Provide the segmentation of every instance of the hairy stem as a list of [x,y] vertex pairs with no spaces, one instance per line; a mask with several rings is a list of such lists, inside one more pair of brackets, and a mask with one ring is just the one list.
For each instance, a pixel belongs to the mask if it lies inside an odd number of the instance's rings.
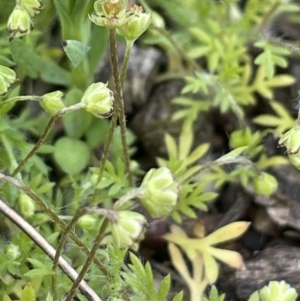
[[206,170],[216,166],[220,166],[230,164],[239,163],[249,165],[259,174],[260,172],[257,168],[257,166],[250,160],[244,157],[226,158],[222,159],[222,157],[212,162],[210,162],[204,165],[199,169],[197,171],[190,175],[186,178],[181,181],[186,182],[188,182],[201,173]]
[[38,101],[43,97],[39,96],[29,95],[31,96],[17,96],[7,99],[4,101],[0,103],[0,107],[1,107],[7,104],[18,101]]
[[[101,214],[101,213],[105,214],[107,210],[103,209],[93,208],[84,208],[77,212],[77,213],[72,219],[63,232],[58,245],[57,247],[56,254],[53,260],[53,262],[52,271],[56,272],[56,270],[59,264],[59,259],[62,253],[65,244],[70,232],[76,224],[79,219],[84,215],[88,213],[96,213]],[[52,277],[52,288],[54,299],[55,300],[57,299],[55,295],[56,289],[55,290],[56,284],[56,274],[54,273]]]
[[[53,221],[59,225],[62,229],[63,230],[65,230],[67,226],[47,204],[33,191],[28,187],[21,182],[9,176],[3,175],[5,174],[0,173],[0,181],[2,181],[13,185],[21,190],[34,200],[40,207],[43,211],[51,217]],[[90,251],[85,245],[77,236],[73,231],[70,231],[70,238],[82,249],[84,253],[88,256],[90,255]],[[94,258],[94,262],[102,272],[103,274],[107,275],[108,273],[105,266],[96,258]]]
[[[46,239],[42,236],[26,221],[17,213],[11,208],[2,200],[0,198],[0,211],[4,214],[16,225],[34,241],[51,259],[55,258],[57,254],[56,250],[52,247]],[[58,265],[64,273],[68,276],[70,280],[74,282],[78,278],[78,274],[69,264],[63,257],[59,256],[57,260]],[[81,291],[86,297],[89,301],[102,301],[98,296],[83,279],[78,285],[78,286]]]
[[73,283],[72,287],[65,301],[72,301],[72,300],[79,285],[90,266],[102,241],[105,234],[105,231],[108,224],[108,220],[106,217],[103,221],[98,234],[95,240],[95,242],[85,263],[77,278]]
[[[100,164],[101,164],[96,184],[95,186],[97,186],[101,179],[104,171],[106,161],[107,161],[109,155],[110,145],[111,147],[114,131],[117,123],[118,113],[118,107],[116,102],[114,102],[114,112],[110,125],[109,132],[107,140],[105,144],[104,150],[103,157]],[[123,88],[126,76],[130,54],[133,44],[132,42],[128,42],[126,46],[126,49],[124,59],[122,63],[121,71],[120,74],[121,88]],[[92,199],[91,204],[93,207],[96,203],[96,199],[98,190],[99,189],[95,188]]]
[[128,178],[130,186],[133,186],[133,177],[130,168],[130,160],[126,138],[126,124],[125,111],[124,107],[122,89],[119,71],[118,60],[117,50],[116,31],[115,29],[110,29],[109,32],[110,49],[111,61],[112,66],[115,85],[115,97],[117,104],[117,112],[119,119],[121,133],[121,137],[122,143],[125,162],[126,168],[128,174]]
[[100,167],[97,180],[92,198],[91,205],[91,207],[95,205],[97,201],[96,199],[98,191],[97,186],[98,185],[102,178],[105,166],[107,160],[109,155],[110,147],[112,143],[114,131],[116,126],[118,117],[117,112],[117,106],[115,101],[113,105],[114,111],[110,124],[110,126],[108,136],[105,145],[104,150],[103,157],[100,163]]
[[24,168],[26,164],[33,156],[41,146],[47,137],[50,131],[52,126],[57,119],[64,115],[73,111],[79,110],[83,108],[84,105],[82,103],[78,103],[76,104],[62,109],[53,116],[52,116],[47,125],[46,128],[41,136],[33,148],[25,158],[12,173],[12,177],[14,177]]

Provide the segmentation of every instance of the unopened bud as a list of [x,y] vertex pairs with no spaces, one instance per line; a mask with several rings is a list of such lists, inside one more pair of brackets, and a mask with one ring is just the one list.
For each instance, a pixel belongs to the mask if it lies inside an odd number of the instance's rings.
[[144,229],[147,222],[144,216],[136,212],[130,211],[116,211],[117,217],[115,221],[113,221],[111,226],[113,239],[115,243],[118,247],[127,247],[131,246],[135,243],[141,241],[144,237]]
[[10,244],[6,246],[5,250],[5,254],[7,255],[9,259],[14,260],[20,256],[21,255],[20,248],[19,246],[11,243]]
[[59,91],[53,91],[55,92],[48,93],[43,95],[41,101],[39,102],[41,107],[50,115],[52,116],[65,107],[64,103],[63,103],[62,99],[64,95],[63,92]]
[[87,230],[95,229],[96,226],[98,222],[98,219],[94,216],[90,214],[88,214],[79,218],[78,223],[77,223],[79,227],[81,227],[83,229],[89,229]]
[[121,33],[127,40],[132,42],[139,38],[146,30],[149,26],[151,21],[151,14],[147,12],[143,12],[143,8],[141,6],[133,5],[134,6],[130,7],[127,13],[128,17],[128,21],[123,25],[119,27],[118,28],[118,29]]
[[21,3],[24,8],[28,13],[31,17],[33,17],[41,12],[43,8],[43,4],[38,0],[22,0]]
[[12,39],[15,37],[20,37],[29,34],[33,28],[33,24],[31,18],[29,14],[22,6],[18,5],[16,5],[13,11],[9,17],[7,25],[9,32],[10,30],[11,36],[10,34],[10,39]]
[[276,191],[278,187],[278,183],[275,177],[265,172],[260,172],[262,173],[258,176],[254,178],[253,183],[254,190],[256,194],[264,196],[268,196],[272,194]]
[[97,117],[103,118],[107,118],[111,116],[113,109],[113,100],[114,100],[112,91],[108,88],[106,84],[100,82],[94,83],[89,86],[82,97],[81,101],[84,105],[83,109]]
[[296,124],[296,125],[284,134],[283,134],[278,142],[280,146],[285,146],[291,163],[298,169],[300,169],[300,125]]
[[0,95],[2,95],[6,94],[10,85],[16,81],[16,73],[11,69],[7,67],[3,66],[0,65]]
[[269,286],[264,286],[259,292],[259,293],[261,300],[266,301],[273,301],[277,300],[284,301],[294,301],[297,299],[298,295],[295,289],[293,288],[288,284],[284,281],[270,281],[268,285]]
[[18,199],[18,202],[21,214],[25,217],[27,218],[30,217],[34,214],[35,210],[35,204],[33,200],[26,194],[22,192],[21,193]]
[[146,174],[140,187],[142,188],[141,197],[141,201],[144,206],[153,217],[158,218],[168,215],[173,209],[177,202],[178,196],[178,184],[174,180],[173,176],[170,170],[166,167],[161,167],[157,169],[152,169]]

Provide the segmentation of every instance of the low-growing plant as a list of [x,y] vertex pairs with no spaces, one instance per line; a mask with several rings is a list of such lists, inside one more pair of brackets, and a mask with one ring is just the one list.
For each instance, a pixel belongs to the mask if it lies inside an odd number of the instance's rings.
[[[266,34],[269,25],[280,11],[298,12],[300,7],[287,1],[266,0],[263,6],[258,0],[248,0],[243,10],[235,0],[213,1],[140,1],[143,6],[129,5],[126,0],[73,0],[61,1],[17,0],[14,6],[10,3],[1,11],[0,88],[1,187],[0,210],[6,217],[0,222],[2,240],[0,256],[0,300],[73,300],[74,296],[79,300],[150,301],[166,300],[172,291],[171,276],[166,274],[157,286],[151,266],[133,253],[143,239],[150,218],[171,220],[170,232],[164,235],[172,263],[188,287],[191,301],[224,301],[213,286],[209,295],[205,296],[206,288],[216,282],[219,274],[218,260],[236,269],[243,267],[242,255],[234,251],[216,248],[215,245],[238,238],[250,227],[248,222],[234,222],[206,235],[202,221],[195,222],[192,238],[180,225],[184,217],[195,219],[199,210],[207,210],[207,204],[219,195],[211,186],[219,187],[225,183],[238,181],[245,187],[252,185],[255,193],[268,196],[276,191],[278,182],[266,169],[274,165],[287,164],[287,159],[282,156],[267,156],[263,143],[266,135],[272,133],[277,137],[290,128],[280,139],[280,143],[286,146],[290,161],[299,168],[299,127],[283,106],[273,99],[274,88],[292,85],[294,78],[288,74],[278,75],[276,67],[287,67],[289,51]],[[178,138],[165,134],[166,158],[157,158],[157,166],[143,172],[132,158],[134,135],[127,129],[123,98],[123,89],[131,50],[134,43],[145,32],[143,43],[153,44],[165,50],[168,58],[168,68],[157,80],[181,78],[186,82],[181,94],[172,101],[182,107],[173,114],[173,121],[182,121],[182,130]],[[207,142],[194,147],[194,126],[201,114],[215,107],[222,113],[233,112],[240,127],[230,134],[229,143],[231,151],[212,161],[204,161],[210,147]],[[281,301],[294,300],[297,294],[285,283],[271,282],[269,286],[251,295],[249,301],[274,301],[273,297],[282,296]],[[96,67],[108,45],[115,88],[110,88],[107,83],[93,82]],[[252,119],[254,123],[268,128],[256,131],[246,118],[245,107],[256,105],[258,94],[278,115],[262,115]],[[163,8],[174,24],[174,32],[167,31],[162,17],[154,10],[154,6]],[[125,57],[119,66],[117,51],[117,39],[119,35],[126,44]],[[49,46],[49,40],[54,41],[58,17],[63,47]],[[249,50],[250,44],[261,50],[255,60]],[[100,145],[104,145],[100,161],[93,151]],[[183,291],[171,297],[173,301],[183,301]],[[33,95],[28,83],[36,86],[34,90],[42,92]],[[230,171],[223,169],[224,164],[234,166]]]

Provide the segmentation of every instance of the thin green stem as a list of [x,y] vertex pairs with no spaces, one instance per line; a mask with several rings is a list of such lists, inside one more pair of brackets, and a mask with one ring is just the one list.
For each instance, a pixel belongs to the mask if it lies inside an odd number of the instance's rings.
[[126,120],[123,99],[122,87],[120,78],[118,62],[117,48],[116,33],[116,29],[110,29],[109,32],[110,49],[111,61],[112,66],[115,85],[115,98],[117,103],[118,109],[117,107],[117,112],[119,119],[121,133],[121,137],[122,143],[125,162],[126,168],[128,174],[128,178],[130,186],[133,186],[133,178],[132,173],[130,167],[130,159],[126,137]]
[[58,119],[62,116],[68,113],[78,110],[82,109],[84,105],[82,103],[78,103],[76,104],[62,109],[53,116],[52,116],[47,125],[43,133],[33,148],[25,158],[12,173],[12,177],[14,177],[24,168],[26,164],[33,156],[41,146],[47,137],[50,131],[52,126],[55,122]]
[[32,95],[28,96],[16,96],[8,99],[0,103],[0,107],[1,107],[7,104],[18,101],[40,101],[42,97],[41,96],[37,96]]
[[210,162],[204,165],[199,169],[195,172],[187,177],[187,178],[182,181],[187,182],[188,182],[201,173],[206,170],[216,166],[220,166],[229,164],[238,163],[250,165],[259,175],[260,171],[256,168],[258,167],[250,160],[244,157],[229,158],[225,158],[223,159],[222,157],[212,162]]
[[114,111],[110,124],[110,126],[107,140],[106,141],[104,149],[103,157],[100,163],[100,169],[99,171],[97,180],[92,198],[91,205],[92,206],[94,206],[96,203],[96,199],[98,191],[97,186],[102,178],[103,173],[104,171],[105,165],[109,155],[110,147],[112,143],[114,131],[116,126],[118,117],[117,110],[117,106],[115,102],[114,103],[113,105]]
[[[105,165],[106,162],[109,155],[110,145],[111,147],[114,131],[117,123],[118,113],[117,103],[115,101],[114,104],[114,113],[111,120],[108,137],[106,142],[105,145],[104,150],[103,157],[100,164],[101,164],[100,169],[98,175],[97,181],[95,186],[97,186],[101,179],[104,171]],[[133,42],[127,42],[126,47],[124,58],[122,65],[120,74],[121,88],[123,88],[126,76],[130,55],[131,49],[132,51]],[[96,199],[98,190],[99,189],[95,188],[92,199],[91,204],[93,207],[96,203]]]
[[[40,206],[41,210],[51,217],[54,222],[59,225],[62,229],[63,230],[65,230],[67,226],[47,204],[33,191],[28,187],[21,182],[9,176],[0,173],[0,181],[11,184],[18,188],[24,192],[30,197]],[[77,236],[73,231],[70,231],[70,238],[82,249],[84,253],[88,256],[90,255],[90,251],[85,245]],[[107,271],[105,266],[96,258],[93,258],[94,262],[99,268],[101,270],[103,274],[107,275]]]
[[130,55],[134,42],[132,41],[126,40],[126,48],[124,56],[124,60],[123,60],[120,72],[120,74],[121,88],[123,89],[124,84],[128,67],[129,63]]
[[73,283],[72,287],[65,301],[72,301],[76,291],[84,276],[88,270],[90,266],[103,239],[105,235],[105,231],[108,225],[108,220],[106,217],[103,221],[98,234],[95,240],[95,242],[86,261],[79,274],[77,278]]
[[[59,258],[61,257],[63,249],[70,232],[76,224],[79,219],[84,215],[88,213],[97,213],[99,214],[104,213],[107,211],[105,209],[91,208],[84,208],[79,211],[76,214],[72,219],[63,232],[56,250],[56,253],[54,258],[53,261],[52,271],[55,272],[57,268],[59,263]],[[54,301],[58,299],[56,295],[56,273],[55,273],[54,273],[52,277],[52,290],[54,298]]]

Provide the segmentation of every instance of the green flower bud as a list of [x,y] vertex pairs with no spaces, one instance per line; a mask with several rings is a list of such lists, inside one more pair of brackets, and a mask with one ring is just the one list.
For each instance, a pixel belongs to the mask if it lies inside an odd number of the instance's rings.
[[62,99],[64,95],[63,92],[59,91],[53,91],[55,92],[48,93],[43,95],[41,100],[39,103],[42,108],[50,115],[52,116],[65,107],[64,103],[63,103]]
[[16,80],[16,73],[11,69],[7,67],[3,66],[0,65],[0,95],[2,95],[6,94],[8,89],[12,83],[14,83]]
[[144,237],[144,229],[147,222],[144,216],[136,212],[128,211],[116,211],[117,217],[115,221],[112,221],[111,230],[112,228],[112,235],[114,242],[119,248],[132,246],[135,243],[141,241]]
[[7,255],[9,259],[14,260],[20,256],[21,254],[19,246],[18,246],[14,244],[10,243],[10,244],[6,246],[5,250],[5,254]]
[[280,146],[285,146],[291,163],[298,169],[300,169],[300,125],[296,124],[296,125],[284,134],[283,134],[278,142]]
[[112,91],[108,88],[107,89],[107,84],[106,84],[99,82],[98,83],[94,83],[89,86],[82,97],[81,101],[84,105],[84,109],[88,112],[92,113],[94,116],[102,118],[107,118],[111,116],[113,109],[113,100],[114,100]]
[[265,172],[260,172],[262,173],[258,176],[254,178],[253,183],[254,190],[256,194],[264,196],[268,196],[275,192],[276,191],[278,187],[278,183],[275,177]]
[[159,218],[168,214],[171,212],[176,204],[178,197],[178,185],[174,180],[171,171],[166,167],[161,167],[157,169],[151,169],[145,176],[141,185],[142,190],[141,197],[141,202],[152,216],[156,218]]
[[34,214],[35,210],[35,202],[26,194],[22,192],[21,193],[18,199],[18,203],[20,211],[23,216],[27,218],[32,216]]
[[15,37],[20,37],[29,34],[33,28],[33,24],[31,18],[29,14],[22,6],[18,5],[16,5],[13,11],[9,17],[7,25],[8,29],[10,32],[10,40],[11,40]]
[[43,4],[38,0],[21,0],[22,5],[23,7],[28,13],[31,17],[33,17],[41,12],[43,8]]
[[278,145],[284,146],[287,148],[287,152],[290,156],[291,155],[298,153],[300,148],[300,125],[296,125],[293,127],[283,135],[281,137],[278,143],[280,144]]
[[77,221],[78,226],[82,228],[82,229],[86,229],[90,230],[95,228],[97,225],[99,220],[94,216],[90,214],[88,214],[79,218],[78,223]]
[[124,3],[120,3],[120,1],[118,0],[106,0],[108,1],[97,0],[94,4],[94,9],[96,14],[89,15],[90,20],[94,23],[99,26],[104,26],[110,29],[118,28],[120,26],[127,22],[127,18],[125,14],[125,8]]
[[298,153],[296,154],[292,154],[288,155],[290,161],[299,171],[300,169],[300,154]]
[[146,30],[149,26],[151,21],[151,14],[147,12],[143,12],[143,8],[141,6],[133,5],[134,6],[130,7],[127,13],[128,17],[128,21],[123,25],[119,27],[118,28],[118,29],[122,35],[124,35],[127,40],[133,42],[141,36]]
[[294,301],[296,300],[298,295],[295,289],[293,288],[288,284],[284,281],[279,281],[281,282],[275,281],[270,281],[268,285],[268,286],[263,287],[259,292],[260,297],[262,301],[273,301],[277,300],[284,301]]

